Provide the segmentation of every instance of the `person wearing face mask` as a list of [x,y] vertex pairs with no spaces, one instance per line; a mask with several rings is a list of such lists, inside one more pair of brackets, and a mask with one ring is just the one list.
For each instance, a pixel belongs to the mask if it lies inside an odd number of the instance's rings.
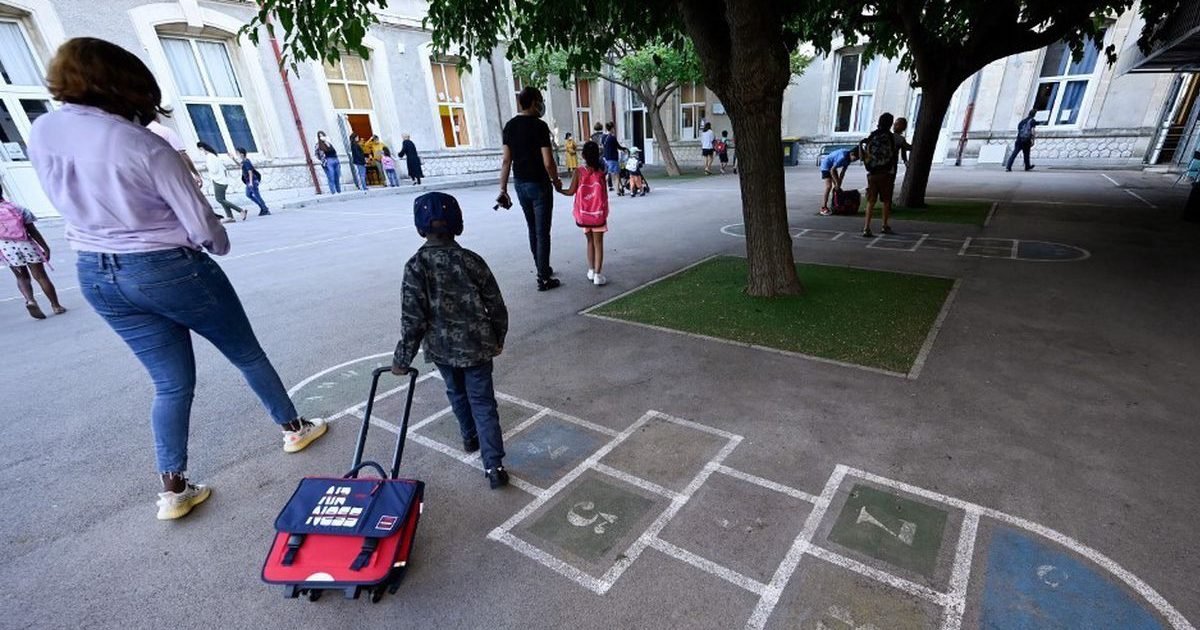
[[503,148],[500,178],[500,201],[512,205],[508,198],[508,182],[511,172],[519,201],[526,219],[531,251],[536,265],[538,291],[544,291],[556,288],[561,284],[550,265],[550,238],[553,204],[553,191],[561,185],[552,151],[551,132],[547,124],[541,119],[545,112],[545,102],[540,90],[527,86],[518,96],[519,113],[506,124],[503,131]]
[[337,151],[329,141],[324,131],[319,131],[317,135],[317,141],[313,151],[326,174],[331,194],[342,193],[340,178],[340,163]]

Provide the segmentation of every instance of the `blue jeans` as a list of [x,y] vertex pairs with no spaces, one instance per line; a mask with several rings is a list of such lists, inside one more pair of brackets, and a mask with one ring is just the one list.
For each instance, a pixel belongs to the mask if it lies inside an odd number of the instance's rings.
[[517,180],[515,184],[516,193],[526,219],[531,251],[534,259],[539,281],[549,279],[553,273],[550,263],[551,243],[551,232],[553,205],[553,191],[550,182],[528,182]]
[[461,435],[465,441],[477,437],[480,445],[481,458],[486,469],[501,466],[504,452],[497,404],[493,387],[493,363],[488,361],[477,366],[461,368],[443,364],[436,364],[446,384],[447,396],[459,424]]
[[1027,171],[1031,168],[1030,159],[1030,152],[1032,145],[1032,141],[1024,139],[1017,139],[1015,143],[1014,148],[1008,160],[1005,168],[1010,171],[1018,153],[1023,153],[1024,166]]
[[237,367],[277,424],[283,425],[297,418],[297,413],[280,378],[256,338],[237,295],[221,268],[206,254],[182,248],[134,254],[79,252],[77,266],[80,289],[86,300],[132,350],[148,372],[156,389],[151,415],[159,473],[186,471],[189,421],[196,379],[191,331],[205,337]]
[[322,165],[326,174],[331,194],[342,193],[340,178],[340,162],[338,158],[334,157],[330,157],[325,159]]
[[399,179],[397,174],[394,169],[386,169],[385,172],[387,179],[389,187],[399,187]]
[[257,204],[260,209],[260,212],[269,212],[269,210],[263,199],[259,190],[259,182],[252,182],[246,185],[246,196],[252,201]]
[[353,164],[353,171],[356,181],[356,186],[361,190],[367,190],[366,164]]

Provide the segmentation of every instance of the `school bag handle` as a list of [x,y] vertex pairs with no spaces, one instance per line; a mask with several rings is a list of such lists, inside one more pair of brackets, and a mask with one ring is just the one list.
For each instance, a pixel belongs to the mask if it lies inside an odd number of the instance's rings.
[[413,402],[418,373],[416,369],[410,368],[408,390],[399,433],[397,437],[390,475],[385,475],[382,466],[374,462],[363,462],[362,458],[370,423],[374,403],[380,378],[384,373],[390,373],[390,367],[380,367],[372,370],[372,380],[368,400],[357,441],[351,470],[346,477],[355,476],[363,467],[372,467],[379,471],[382,477],[397,479],[407,434],[410,414]]

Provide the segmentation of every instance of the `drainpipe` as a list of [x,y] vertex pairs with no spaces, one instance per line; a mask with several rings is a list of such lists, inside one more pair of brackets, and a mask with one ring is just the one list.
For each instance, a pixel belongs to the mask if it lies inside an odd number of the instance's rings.
[[962,166],[962,158],[967,141],[967,137],[973,114],[981,81],[982,70],[976,72],[973,78],[968,104],[964,116],[963,128],[961,133],[955,162],[955,166]]
[[[283,85],[290,107],[294,123],[299,136],[301,149],[304,155],[309,173],[315,190],[318,195],[322,194],[320,182],[316,172],[315,165],[310,153],[307,148],[307,136],[304,130],[286,68],[284,65],[280,47],[274,33],[268,28],[271,44]],[[265,23],[270,24],[269,15]]]

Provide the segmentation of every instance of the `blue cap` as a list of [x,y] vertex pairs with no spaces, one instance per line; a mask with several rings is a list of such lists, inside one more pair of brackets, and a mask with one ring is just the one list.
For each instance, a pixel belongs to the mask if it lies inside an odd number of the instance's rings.
[[440,192],[432,192],[421,195],[414,200],[414,222],[418,232],[423,236],[431,234],[440,234],[461,235],[463,230],[463,219],[461,210],[456,198],[448,194]]

